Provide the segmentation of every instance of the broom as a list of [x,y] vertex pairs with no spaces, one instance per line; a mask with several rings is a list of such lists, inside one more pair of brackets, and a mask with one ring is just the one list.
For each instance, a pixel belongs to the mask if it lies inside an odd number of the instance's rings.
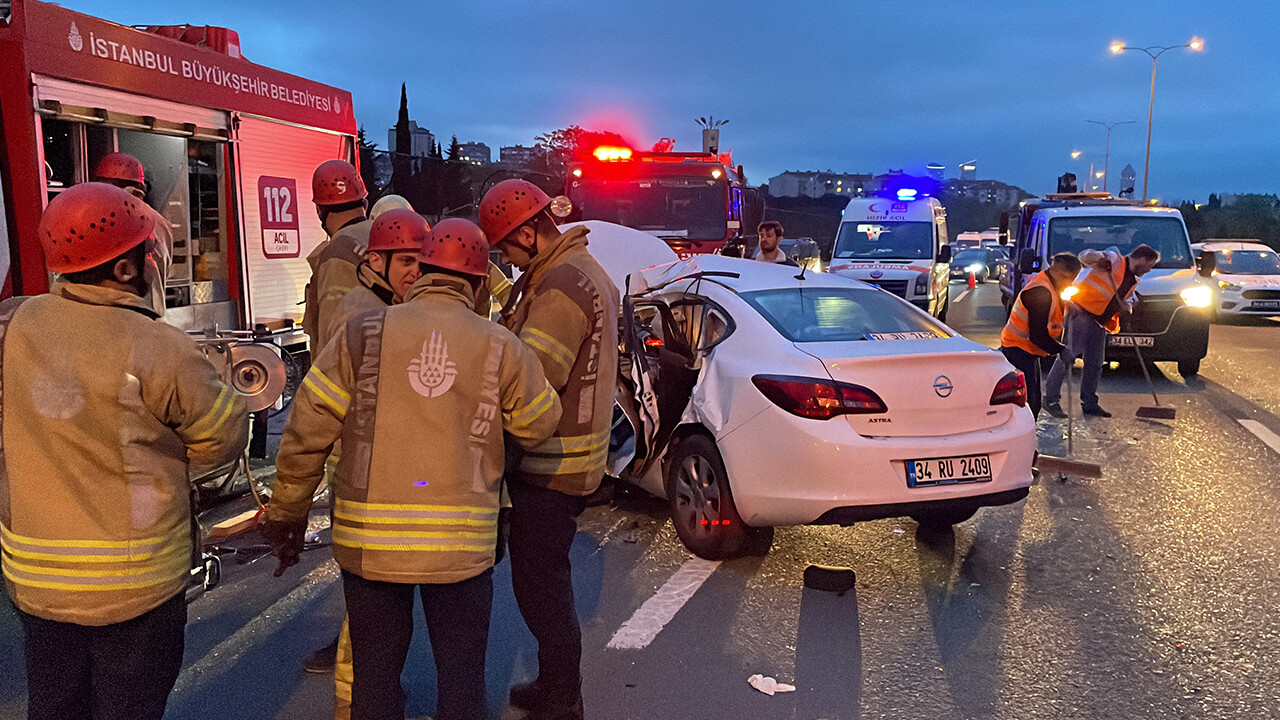
[[1172,420],[1176,419],[1176,408],[1161,406],[1147,367],[1135,340],[1134,349],[1147,384],[1155,402],[1155,406],[1140,406],[1136,412],[1136,417],[1140,418]]

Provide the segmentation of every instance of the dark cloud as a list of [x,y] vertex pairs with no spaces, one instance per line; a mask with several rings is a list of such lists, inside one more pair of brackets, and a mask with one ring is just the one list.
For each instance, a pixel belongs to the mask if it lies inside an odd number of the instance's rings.
[[[217,3],[68,0],[67,6],[126,24],[183,22],[229,26],[240,33],[247,58],[353,91],[359,120],[380,143],[394,120],[400,82],[408,82],[412,117],[441,136],[499,144],[530,143],[536,134],[572,123],[620,131],[644,145],[666,135],[687,149],[700,144],[693,118],[710,113],[732,119],[722,138],[755,183],[786,169],[884,170],[979,159],[979,174],[1044,192],[1065,169],[1085,175],[1090,160],[1102,163],[1104,132],[1085,120],[1138,120],[1112,134],[1112,174],[1129,162],[1142,171],[1151,62],[1138,52],[1113,57],[1106,48],[1116,38],[1135,44],[1182,43],[1195,34],[1207,38],[1206,53],[1171,52],[1160,59],[1152,160],[1152,193],[1165,198],[1205,198],[1209,192],[1277,191],[1280,180],[1280,47],[1270,36],[1280,24],[1280,5],[1260,1],[1210,5],[1184,0],[1156,3],[869,3],[657,0],[639,3],[512,3],[495,0],[383,3],[224,0]],[[1069,159],[1072,148],[1085,152],[1078,162]]]

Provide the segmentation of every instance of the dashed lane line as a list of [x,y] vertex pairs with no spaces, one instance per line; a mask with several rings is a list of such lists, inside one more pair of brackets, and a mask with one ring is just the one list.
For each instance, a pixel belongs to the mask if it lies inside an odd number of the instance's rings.
[[672,577],[619,628],[606,646],[610,649],[642,649],[648,646],[718,567],[722,563],[692,557],[681,566]]
[[1280,435],[1278,435],[1269,428],[1259,421],[1250,419],[1237,419],[1238,423],[1257,437],[1275,452],[1280,453]]
[[966,289],[954,300],[957,304],[961,302],[967,298],[971,293],[973,289]]

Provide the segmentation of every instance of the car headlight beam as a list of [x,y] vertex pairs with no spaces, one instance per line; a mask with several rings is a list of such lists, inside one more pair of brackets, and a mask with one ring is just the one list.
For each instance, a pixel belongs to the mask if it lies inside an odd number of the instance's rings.
[[1180,297],[1186,306],[1196,308],[1207,308],[1212,304],[1213,292],[1210,287],[1203,285],[1199,285],[1183,289],[1180,293]]

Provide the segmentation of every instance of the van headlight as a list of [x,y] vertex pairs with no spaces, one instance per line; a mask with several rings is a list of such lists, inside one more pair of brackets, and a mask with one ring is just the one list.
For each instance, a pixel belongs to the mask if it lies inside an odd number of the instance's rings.
[[981,272],[984,268],[984,266],[980,264],[972,264],[964,268],[967,273],[971,273],[975,274]]
[[1202,285],[1198,285],[1184,289],[1180,293],[1180,297],[1186,306],[1196,308],[1207,308],[1212,304],[1213,292],[1210,287]]
[[1218,285],[1223,292],[1233,292],[1241,290],[1242,286],[1223,280],[1219,280]]
[[920,273],[917,277],[914,286],[914,295],[918,296],[925,295],[932,296],[931,274],[926,273]]

